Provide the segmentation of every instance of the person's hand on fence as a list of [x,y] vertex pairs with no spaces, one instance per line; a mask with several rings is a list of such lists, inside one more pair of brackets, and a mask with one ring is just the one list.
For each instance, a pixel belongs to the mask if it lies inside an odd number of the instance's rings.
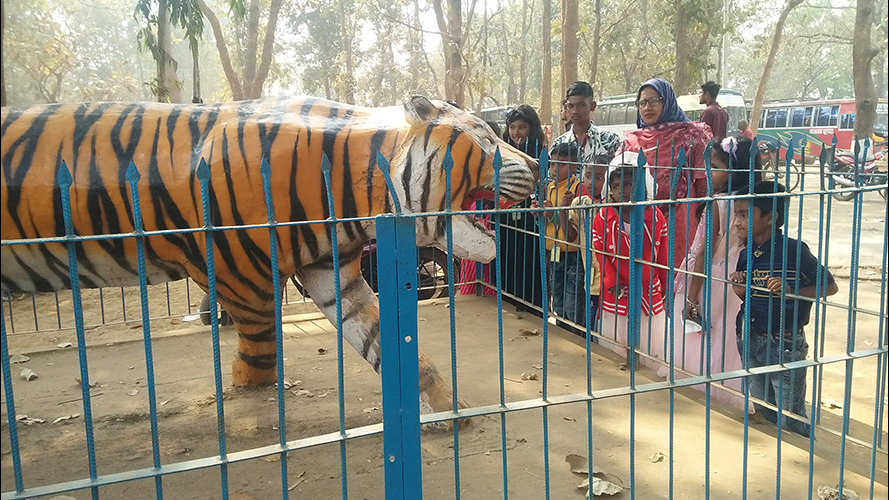
[[731,281],[736,284],[746,284],[746,271],[739,271],[731,273],[730,278]]
[[574,193],[570,190],[566,190],[566,191],[563,195],[560,201],[560,206],[565,207],[566,207],[570,206],[574,198]]
[[784,282],[782,277],[769,277],[767,281],[767,287],[770,292],[774,294],[781,294],[784,287]]

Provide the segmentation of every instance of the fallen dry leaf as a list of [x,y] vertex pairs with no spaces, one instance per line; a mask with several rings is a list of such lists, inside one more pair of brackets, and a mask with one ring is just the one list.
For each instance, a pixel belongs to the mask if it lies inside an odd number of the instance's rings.
[[329,391],[326,390],[316,396],[319,398],[323,398],[328,396],[329,395]]
[[[587,459],[585,456],[577,454],[570,454],[566,456],[565,460],[569,465],[571,472],[584,475],[588,475],[589,471],[589,467]],[[593,474],[605,474],[605,471],[595,465],[593,467]]]
[[623,488],[609,481],[594,477],[592,480],[592,488],[590,488],[590,482],[589,478],[585,479],[577,488],[586,488],[586,498],[589,498],[590,491],[591,489],[594,496],[607,495],[613,495],[621,492]]
[[652,463],[656,463],[661,462],[664,460],[665,456],[664,454],[660,452],[656,452],[651,456],[649,458]]
[[70,342],[64,342],[57,345],[58,348],[69,348],[73,346],[74,345]]
[[52,421],[53,425],[54,424],[72,419],[77,418],[81,415],[78,414],[71,414],[73,415],[68,415],[59,417]]
[[236,493],[232,493],[229,497],[230,500],[256,500],[255,497],[243,492],[234,492]]
[[319,355],[323,355],[327,353],[328,350],[327,349],[322,347],[323,348],[318,348],[317,351]]
[[292,391],[292,394],[296,396],[305,396],[310,398],[315,396],[314,395],[311,391],[304,389],[299,389],[301,390]]
[[30,381],[38,378],[37,374],[33,371],[31,369],[25,368],[21,371],[21,377],[27,381]]
[[371,413],[378,409],[377,407],[368,407],[370,408],[365,408],[361,410],[366,413]]
[[538,375],[535,373],[525,374],[527,373],[522,373],[521,375],[521,379],[524,380],[538,380]]
[[543,365],[538,363],[530,365],[531,367],[536,369],[541,370],[543,369]]
[[566,416],[564,416],[563,419],[567,421],[574,422],[576,422],[576,419],[572,417]]
[[278,454],[274,454],[276,455],[272,455],[261,457],[260,458],[261,461],[273,463],[274,462],[280,462],[281,458],[282,457]]
[[126,394],[129,396],[134,396],[139,393],[138,389],[131,389],[126,392]]
[[624,363],[619,363],[617,367],[620,371],[627,371],[627,365]]
[[537,329],[531,330],[524,329],[520,329],[519,333],[523,336],[539,336],[541,332]]
[[[817,493],[820,500],[835,500],[839,499],[839,492],[837,487],[822,485],[817,488]],[[848,500],[860,500],[860,496],[854,491],[844,487],[843,490],[843,499]]]
[[823,401],[822,400],[821,405],[829,409],[841,409],[843,408],[843,404],[834,400],[826,400],[828,401]]
[[284,389],[287,390],[291,389],[293,387],[298,386],[302,384],[302,380],[294,380],[285,378],[283,382]]
[[29,416],[23,414],[16,417],[16,422],[25,425],[29,426],[36,423],[40,424],[45,423],[45,419],[27,417]]
[[27,356],[20,354],[12,354],[14,355],[10,355],[10,363],[13,364],[17,364],[24,363],[30,360],[31,359]]

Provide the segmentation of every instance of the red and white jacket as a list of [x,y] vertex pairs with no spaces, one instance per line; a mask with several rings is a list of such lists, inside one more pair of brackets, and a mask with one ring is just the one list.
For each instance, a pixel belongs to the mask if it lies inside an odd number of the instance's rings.
[[[604,311],[623,316],[627,315],[629,279],[629,268],[630,234],[623,230],[617,209],[610,207],[604,207],[597,212],[592,224],[592,244],[600,264],[602,279],[600,306]],[[659,210],[652,206],[645,206],[642,261],[656,263],[663,266],[668,266],[668,230],[666,220]],[[649,316],[661,313],[664,309],[664,294],[669,269],[642,264],[642,312]],[[613,296],[612,291],[615,286],[619,288],[618,297]],[[623,259],[608,254],[622,255]]]

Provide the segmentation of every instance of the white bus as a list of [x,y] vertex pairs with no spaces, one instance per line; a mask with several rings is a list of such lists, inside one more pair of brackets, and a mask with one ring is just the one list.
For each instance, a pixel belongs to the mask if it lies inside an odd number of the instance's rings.
[[[593,114],[593,121],[598,127],[618,133],[622,136],[626,135],[627,131],[636,129],[636,120],[637,112],[635,104],[636,94],[631,94],[607,97],[597,103],[597,107]],[[727,134],[738,133],[737,124],[740,119],[747,119],[747,111],[743,96],[739,91],[728,89],[722,89],[718,96],[717,101],[728,113]],[[705,106],[699,103],[699,94],[690,94],[677,97],[680,107],[691,121],[698,121]]]

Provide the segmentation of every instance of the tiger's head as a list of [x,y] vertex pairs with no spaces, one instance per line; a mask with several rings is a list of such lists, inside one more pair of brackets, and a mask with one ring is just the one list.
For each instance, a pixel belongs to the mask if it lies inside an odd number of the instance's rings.
[[[538,178],[538,164],[536,160],[512,147],[500,139],[483,120],[442,101],[432,101],[420,96],[413,96],[404,103],[405,119],[410,128],[402,147],[393,160],[391,169],[395,190],[405,213],[443,212],[448,209],[446,191],[446,173],[443,165],[448,146],[454,162],[451,172],[451,206],[454,211],[472,210],[477,199],[495,200],[495,182],[494,159],[498,146],[502,160],[499,176],[501,208],[506,208],[527,198],[535,189]],[[496,255],[494,233],[476,220],[471,214],[463,213],[452,217],[453,250],[454,256],[489,263]],[[446,229],[446,218],[441,216],[419,217],[417,223],[417,245],[434,247],[447,250]]]

